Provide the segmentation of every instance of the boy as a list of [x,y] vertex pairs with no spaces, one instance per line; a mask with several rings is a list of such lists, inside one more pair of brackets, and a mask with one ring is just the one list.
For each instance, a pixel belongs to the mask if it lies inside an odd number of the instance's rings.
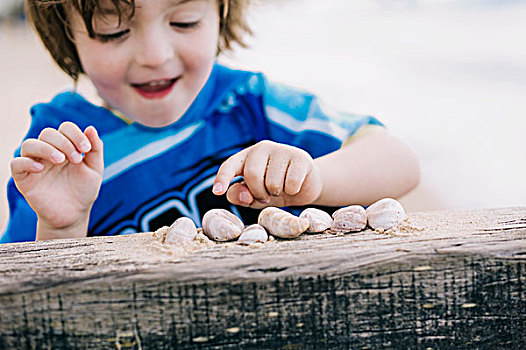
[[[375,118],[327,112],[314,96],[269,82],[262,74],[231,70],[216,63],[217,55],[235,42],[242,44],[242,35],[250,31],[243,18],[247,0],[67,0],[57,1],[27,0],[29,18],[56,62],[75,80],[83,73],[91,80],[103,102],[98,105],[73,92],[59,94],[50,103],[35,105],[31,110],[33,124],[11,163],[12,180],[8,184],[10,220],[1,242],[122,234],[153,230],[172,223],[179,215],[190,217],[198,224],[206,210],[225,207],[240,216],[246,224],[256,221],[257,210],[269,206],[340,206],[354,204],[367,205],[383,197],[398,197],[413,188],[418,181],[418,160],[407,146],[387,132]],[[238,176],[242,181],[229,185]]]

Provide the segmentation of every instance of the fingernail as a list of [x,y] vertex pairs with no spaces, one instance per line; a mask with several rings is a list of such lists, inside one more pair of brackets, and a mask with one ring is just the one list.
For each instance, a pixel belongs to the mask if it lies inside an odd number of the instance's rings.
[[270,203],[270,198],[265,198],[267,199],[259,200],[257,200],[261,203],[266,204]]
[[212,191],[214,193],[219,193],[221,192],[223,188],[222,189],[222,185],[221,183],[218,183],[214,184]]
[[250,198],[249,194],[245,192],[241,192],[240,195],[240,201],[244,203],[250,203]]
[[95,136],[98,136],[98,132],[96,128],[93,126],[92,125],[88,126],[85,130],[85,131],[90,128],[92,128],[94,130]]
[[73,152],[71,155],[71,157],[74,163],[78,163],[82,162],[83,157],[82,156],[81,154],[77,152]]
[[86,141],[81,141],[79,145],[80,151],[84,153],[90,151],[91,149],[91,145],[90,143]]
[[62,163],[65,159],[65,155],[62,153],[58,151],[53,151],[52,155],[51,153],[51,158],[54,162],[58,163]]

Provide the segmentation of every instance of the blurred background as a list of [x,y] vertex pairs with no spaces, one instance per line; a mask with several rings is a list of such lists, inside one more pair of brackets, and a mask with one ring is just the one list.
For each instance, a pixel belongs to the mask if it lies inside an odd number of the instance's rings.
[[[255,35],[249,41],[251,47],[220,58],[230,66],[266,72],[271,79],[314,92],[335,108],[351,112],[375,115],[415,149],[421,160],[421,182],[417,189],[401,200],[408,211],[424,211],[449,208],[526,206],[526,1],[498,0],[257,0],[250,15]],[[72,87],[72,82],[56,66],[24,22],[21,12],[21,0],[0,0],[0,73],[3,82],[0,97],[3,115],[0,119],[0,227],[8,219],[5,188],[9,174],[9,161],[29,126],[29,107],[36,102],[49,100],[58,91]],[[88,82],[82,80],[79,90],[89,96],[95,94]]]

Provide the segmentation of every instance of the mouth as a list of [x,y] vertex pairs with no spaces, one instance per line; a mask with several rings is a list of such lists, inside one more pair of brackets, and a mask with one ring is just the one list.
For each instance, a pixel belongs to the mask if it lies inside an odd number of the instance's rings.
[[173,79],[168,79],[151,81],[147,83],[139,84],[130,84],[139,94],[145,98],[150,99],[160,99],[164,97],[170,93],[178,79],[177,77]]

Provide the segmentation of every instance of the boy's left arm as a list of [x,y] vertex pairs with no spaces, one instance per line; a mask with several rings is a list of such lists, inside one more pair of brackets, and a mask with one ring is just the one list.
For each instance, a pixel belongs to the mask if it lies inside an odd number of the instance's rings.
[[374,131],[353,137],[349,142],[340,149],[314,160],[315,165],[320,168],[321,180],[323,185],[321,193],[317,200],[311,204],[334,206],[343,206],[352,204],[369,205],[382,198],[388,197],[397,198],[413,189],[419,183],[419,162],[415,153],[408,145],[381,127],[377,127]]
[[[354,204],[368,205],[381,198],[388,197],[398,197],[415,187],[419,178],[419,167],[416,155],[406,144],[379,127],[363,135],[353,137],[351,141],[338,150],[314,160],[304,150],[288,145],[266,141],[261,142],[234,155],[224,162],[217,174],[213,191],[218,195],[226,193],[228,199],[232,204],[248,206],[254,208],[311,205],[342,206]],[[242,176],[245,181],[229,186],[229,182],[236,176]]]

